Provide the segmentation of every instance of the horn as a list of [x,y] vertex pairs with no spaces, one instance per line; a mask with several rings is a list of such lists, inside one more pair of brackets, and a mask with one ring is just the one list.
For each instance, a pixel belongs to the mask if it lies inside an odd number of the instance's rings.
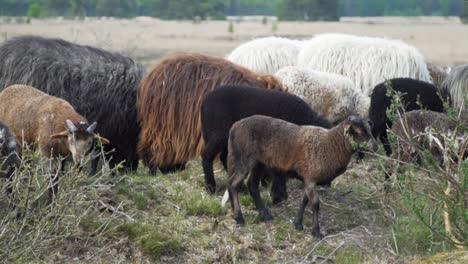
[[66,123],[67,128],[71,133],[72,131],[72,133],[77,131],[77,127],[73,124],[73,122],[68,119],[67,118]]
[[97,122],[96,121],[92,123],[86,130],[88,133],[94,133],[94,131],[97,125]]

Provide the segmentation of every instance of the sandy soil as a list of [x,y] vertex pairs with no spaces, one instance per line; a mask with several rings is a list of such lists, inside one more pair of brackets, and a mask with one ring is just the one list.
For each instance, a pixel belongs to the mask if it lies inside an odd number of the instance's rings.
[[395,18],[393,24],[391,19],[387,18],[381,20],[347,19],[343,22],[277,22],[278,30],[273,33],[271,22],[265,25],[259,22],[248,22],[234,23],[234,33],[228,33],[228,21],[207,21],[197,24],[190,21],[165,21],[149,18],[138,18],[130,20],[104,19],[87,19],[83,21],[64,20],[60,19],[46,20],[34,20],[29,24],[0,24],[0,41],[18,35],[31,34],[49,37],[59,37],[82,44],[86,44],[121,52],[134,57],[146,66],[151,68],[162,56],[175,52],[200,52],[212,55],[223,56],[239,44],[255,37],[275,35],[300,39],[309,38],[318,33],[335,32],[384,37],[400,39],[419,48],[428,61],[446,65],[468,63],[468,25],[460,24],[458,19],[431,19],[427,18],[407,20],[400,18]]

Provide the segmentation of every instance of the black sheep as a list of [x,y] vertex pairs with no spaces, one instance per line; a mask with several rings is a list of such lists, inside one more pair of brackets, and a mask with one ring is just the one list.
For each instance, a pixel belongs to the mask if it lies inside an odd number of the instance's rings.
[[[19,154],[20,156],[20,150],[14,135],[12,134],[10,130],[4,123],[0,122],[0,176],[5,178],[10,179],[15,169],[20,163]],[[12,192],[12,188],[10,186],[7,190],[9,194]]]
[[[96,132],[110,140],[110,144],[105,146],[106,151],[113,150],[111,163],[115,164],[127,160],[125,166],[130,169],[135,169],[138,164],[136,149],[139,132],[136,111],[136,93],[139,82],[143,78],[144,68],[131,59],[122,55],[87,46],[78,45],[59,39],[52,39],[33,36],[20,36],[0,44],[0,90],[14,84],[20,84],[31,85],[48,94],[68,101],[75,109],[89,120],[97,121],[99,125]],[[94,169],[97,164],[93,164]]]
[[[426,109],[438,112],[444,112],[444,101],[449,99],[448,92],[440,90],[433,85],[429,83],[422,81],[409,78],[395,78],[379,84],[373,89],[369,111],[369,119],[373,122],[372,131],[374,137],[379,138],[384,146],[385,151],[388,156],[392,153],[391,147],[388,140],[387,129],[392,126],[392,122],[387,115],[387,111],[392,103],[392,97],[388,95],[398,91],[401,95],[401,103],[404,111],[408,111],[422,109]],[[388,93],[388,89],[394,90]]]
[[[205,144],[202,154],[202,163],[205,176],[205,186],[208,192],[213,193],[216,189],[216,185],[213,173],[213,161],[219,153],[225,169],[228,150],[228,144],[229,130],[234,123],[244,118],[254,115],[263,115],[281,119],[299,125],[313,125],[328,128],[332,127],[330,122],[313,111],[303,100],[296,96],[285,92],[242,86],[226,85],[218,88],[206,95],[202,103],[201,115],[202,131]],[[287,195],[285,182],[276,182],[280,179],[285,179],[285,177],[274,177],[272,189],[273,201],[275,203],[287,198]],[[274,174],[278,173],[271,170],[268,171]]]

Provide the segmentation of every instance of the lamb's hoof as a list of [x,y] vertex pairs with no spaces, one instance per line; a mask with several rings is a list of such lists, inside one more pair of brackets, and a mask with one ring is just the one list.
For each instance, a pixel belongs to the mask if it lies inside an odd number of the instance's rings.
[[296,223],[295,221],[294,225],[296,230],[299,231],[303,231],[304,228],[302,224],[300,223]]
[[320,240],[324,237],[321,233],[319,229],[313,229],[312,234],[313,236],[319,240]]
[[272,223],[273,219],[273,217],[269,214],[264,214],[260,216],[262,221],[266,223]]
[[216,188],[216,186],[214,185],[209,185],[209,184],[205,186],[205,189],[207,193],[212,195],[215,194]]
[[287,194],[286,196],[282,196],[272,197],[272,204],[275,205],[276,205],[284,201],[287,201],[288,197]]
[[236,224],[240,226],[244,226],[245,225],[245,221],[243,217],[239,217],[241,218],[235,218]]

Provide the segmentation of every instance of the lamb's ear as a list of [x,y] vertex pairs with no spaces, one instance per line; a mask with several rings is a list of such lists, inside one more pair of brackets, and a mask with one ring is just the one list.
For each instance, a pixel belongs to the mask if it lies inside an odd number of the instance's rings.
[[105,138],[100,136],[97,134],[95,134],[94,138],[99,141],[102,143],[100,144],[106,145],[104,144],[109,144],[110,142],[109,140]]
[[349,122],[348,122],[344,124],[344,133],[345,135],[349,135],[352,127],[352,124]]
[[68,133],[70,132],[67,131],[62,131],[62,132],[54,134],[49,137],[52,139],[56,139],[66,137],[68,137]]

